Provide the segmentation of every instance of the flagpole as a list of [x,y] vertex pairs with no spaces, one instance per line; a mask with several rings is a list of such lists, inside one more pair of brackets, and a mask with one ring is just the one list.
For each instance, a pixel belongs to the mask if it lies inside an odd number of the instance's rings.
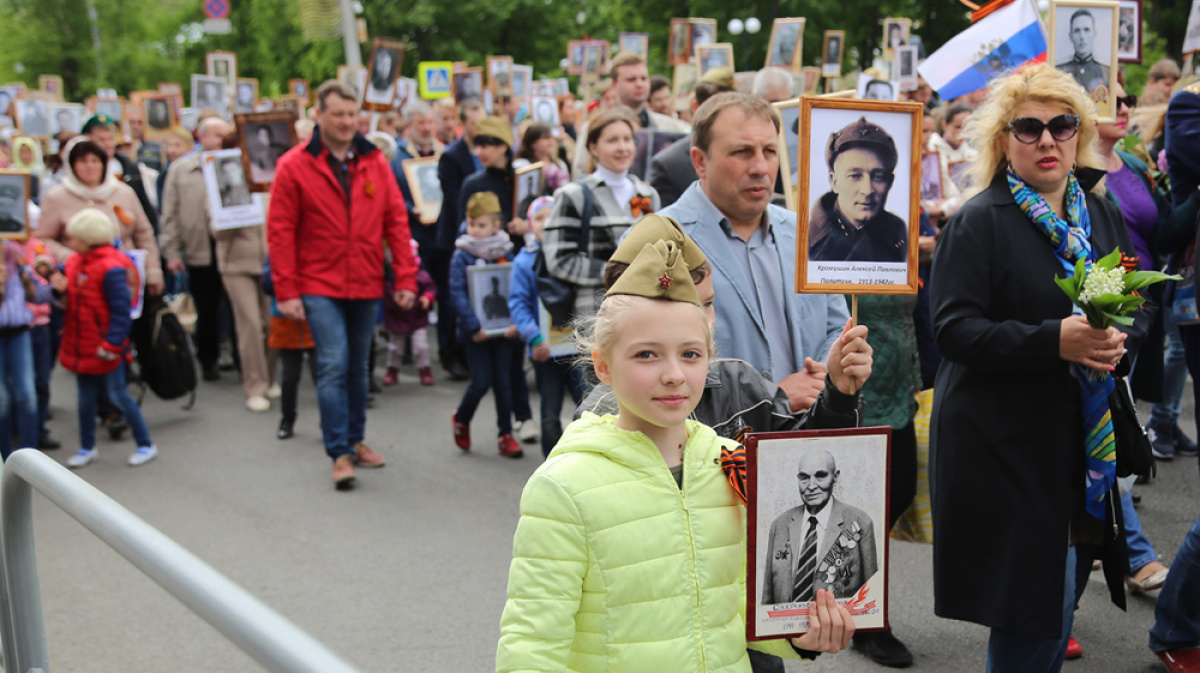
[[339,0],[342,20],[342,35],[345,54],[345,64],[354,67],[362,67],[361,51],[357,36],[356,17],[350,0]]

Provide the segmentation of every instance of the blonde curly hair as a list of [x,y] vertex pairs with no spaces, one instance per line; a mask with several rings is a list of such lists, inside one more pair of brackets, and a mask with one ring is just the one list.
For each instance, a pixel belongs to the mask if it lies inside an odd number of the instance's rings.
[[1015,117],[1017,107],[1028,101],[1062,105],[1072,113],[1080,116],[1081,121],[1077,137],[1076,166],[1104,167],[1096,147],[1098,137],[1096,112],[1091,98],[1072,76],[1045,63],[1020,69],[1005,77],[997,79],[990,85],[986,102],[976,110],[965,131],[966,139],[979,151],[969,170],[970,185],[966,191],[967,199],[984,190],[1007,166],[1006,148],[1010,132],[1008,126]]

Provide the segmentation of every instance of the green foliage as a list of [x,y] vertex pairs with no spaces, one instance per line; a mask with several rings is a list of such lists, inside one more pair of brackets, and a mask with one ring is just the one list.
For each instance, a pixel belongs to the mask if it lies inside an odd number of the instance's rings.
[[1121,252],[1118,248],[1089,266],[1085,265],[1085,260],[1081,259],[1076,263],[1072,278],[1055,278],[1055,282],[1082,312],[1092,327],[1104,329],[1115,324],[1130,326],[1134,321],[1129,315],[1146,301],[1138,291],[1152,284],[1170,279],[1182,280],[1182,276],[1165,274],[1157,271],[1126,271],[1116,282],[1116,288],[1122,289],[1121,293],[1106,293],[1084,300],[1080,300],[1086,285],[1090,285],[1089,276],[1096,271],[1111,271],[1122,266]]

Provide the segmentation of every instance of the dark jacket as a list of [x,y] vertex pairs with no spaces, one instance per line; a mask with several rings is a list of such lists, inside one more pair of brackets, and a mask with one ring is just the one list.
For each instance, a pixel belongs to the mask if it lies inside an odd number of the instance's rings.
[[465,140],[461,138],[447,146],[438,163],[438,177],[443,191],[443,203],[437,225],[436,247],[448,251],[453,251],[464,214],[459,209],[461,188],[466,178],[476,172],[476,160]]
[[[1045,235],[1035,228],[1014,201],[1003,174],[967,203],[943,228],[934,257],[931,290],[934,332],[944,359],[937,375],[930,428],[930,477],[934,535],[935,613],[941,617],[971,621],[1006,632],[1049,638],[1060,637],[1067,541],[1112,528],[1083,513],[1084,443],[1079,386],[1059,352],[1060,323],[1072,313],[1071,302],[1052,280],[1065,274]],[[1120,212],[1109,200],[1088,193],[1093,245],[1099,257],[1118,247],[1127,254],[1134,252]],[[1122,537],[1108,540],[1101,554],[1113,601],[1124,607],[1122,576],[1129,568]],[[1127,332],[1129,352],[1117,372],[1126,371],[1149,320],[1141,311]]]
[[671,206],[698,177],[690,157],[691,141],[690,136],[684,136],[653,156],[645,179],[658,193],[663,207]]
[[[461,219],[465,219],[466,205],[471,196],[479,192],[494,192],[498,198],[501,211],[501,221],[505,226],[513,219],[514,178],[511,170],[489,167],[471,174],[462,184],[462,188],[458,200],[458,210],[462,215]],[[525,244],[523,236],[510,236],[513,242],[514,250],[520,250]]]
[[907,254],[907,227],[901,218],[884,209],[857,229],[843,219],[835,207],[837,195],[831,192],[822,196],[814,206],[811,214],[809,228],[809,259],[820,261],[853,261],[904,262]]
[[[148,197],[147,188],[143,181],[140,169],[137,163],[117,152],[114,156],[122,166],[120,180],[133,189],[157,237],[159,230],[159,218],[157,208],[153,205]],[[167,173],[164,168],[162,174]]]
[[414,211],[414,201],[408,181],[403,169],[403,162],[414,157],[407,152],[404,145],[400,144],[397,148],[395,158],[390,165],[405,203],[411,237],[422,247],[437,243],[437,225],[424,225]]

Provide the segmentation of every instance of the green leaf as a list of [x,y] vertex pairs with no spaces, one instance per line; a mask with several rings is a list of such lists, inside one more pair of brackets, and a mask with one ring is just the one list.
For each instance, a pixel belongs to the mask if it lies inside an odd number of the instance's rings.
[[1137,290],[1152,284],[1171,279],[1177,281],[1182,280],[1182,276],[1166,274],[1158,271],[1138,271],[1126,274],[1124,280],[1126,292]]
[[1073,303],[1077,303],[1079,291],[1076,285],[1076,278],[1061,278],[1055,277],[1054,281],[1063,291]]
[[1095,264],[1095,265],[1105,269],[1110,270],[1120,265],[1121,259],[1121,253],[1119,248],[1117,248],[1104,257],[1099,259]]
[[1120,324],[1125,326],[1129,326],[1134,323],[1134,319],[1130,317],[1117,315],[1105,314],[1113,323]]

